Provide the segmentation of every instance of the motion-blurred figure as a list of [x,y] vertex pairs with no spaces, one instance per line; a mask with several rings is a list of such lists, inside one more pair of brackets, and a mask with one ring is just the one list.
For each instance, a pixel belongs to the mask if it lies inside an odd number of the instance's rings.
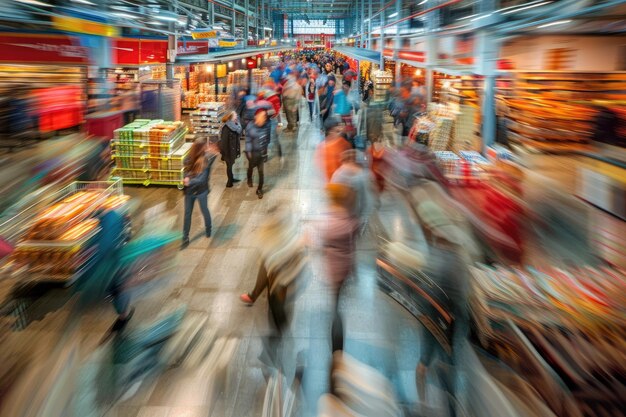
[[260,264],[255,285],[251,292],[242,294],[239,299],[250,306],[267,290],[270,322],[273,328],[272,332],[267,341],[265,354],[270,360],[270,364],[274,366],[279,365],[276,355],[279,349],[278,342],[290,323],[291,309],[295,297],[298,281],[308,269],[308,261],[303,243],[297,232],[295,223],[286,211],[280,211],[275,207],[273,216],[264,224],[256,237],[260,251]]
[[343,129],[334,118],[330,118],[325,125],[327,131],[325,140],[318,145],[316,152],[316,161],[320,169],[325,175],[325,180],[330,181],[334,173],[341,165],[341,155],[346,151],[352,149],[352,144],[342,136]]
[[351,208],[351,212],[355,218],[359,221],[361,230],[363,230],[373,209],[372,179],[368,167],[365,166],[367,162],[364,154],[355,150],[347,150],[341,156],[342,164],[333,175],[331,179],[331,183],[346,185],[351,188],[354,193],[354,202]]
[[294,132],[297,128],[298,109],[302,96],[302,89],[296,80],[297,74],[293,72],[289,74],[289,75],[283,91],[283,103],[287,121],[287,126],[284,132]]
[[[425,201],[418,205],[417,211],[429,246],[426,262],[421,271],[439,287],[447,297],[436,299],[438,306],[431,303],[425,303],[425,315],[435,323],[440,320],[434,320],[440,315],[448,315],[451,320],[442,331],[445,337],[437,337],[438,331],[433,331],[434,327],[423,328],[420,359],[416,372],[416,381],[421,402],[426,402],[426,376],[428,371],[434,367],[443,385],[444,390],[450,394],[451,398],[449,402],[450,415],[456,415],[456,407],[454,399],[456,394],[456,383],[458,367],[462,365],[459,360],[460,347],[467,338],[469,314],[468,299],[469,278],[467,273],[466,258],[463,254],[462,244],[467,241],[462,230],[453,224],[441,207],[431,201]],[[443,309],[443,313],[437,309]]]
[[327,214],[320,226],[321,239],[328,286],[332,296],[332,311],[333,317],[331,333],[332,351],[343,350],[343,325],[338,309],[338,305],[341,289],[344,283],[355,271],[356,253],[356,239],[360,221],[352,215],[351,208],[354,203],[354,193],[351,188],[345,185],[332,183],[327,185],[326,189],[329,202],[329,206]]

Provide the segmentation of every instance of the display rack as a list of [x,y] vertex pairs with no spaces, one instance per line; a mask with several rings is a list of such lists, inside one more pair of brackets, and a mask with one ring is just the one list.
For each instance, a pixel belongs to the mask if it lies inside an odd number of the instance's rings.
[[196,138],[202,138],[208,141],[216,141],[219,136],[222,126],[222,119],[225,113],[225,104],[221,102],[208,102],[202,103],[198,106],[198,111],[191,113],[190,117],[191,117],[192,128]]
[[393,77],[391,72],[383,71],[380,70],[372,72],[372,79],[374,86],[374,95],[373,100],[376,102],[384,102],[388,100],[389,96],[389,92],[393,82]]
[[81,123],[86,110],[87,98],[86,92],[87,66],[35,65],[8,65],[2,64],[0,68],[0,137],[2,146],[19,146],[29,140],[37,139],[46,134],[77,126]]
[[112,156],[115,166],[111,174],[112,179],[121,179],[124,184],[153,185],[174,185],[182,189],[183,180],[184,160],[191,148],[191,144],[184,143],[187,130],[182,122],[165,122],[161,120],[138,120],[115,131],[115,137],[111,142]]
[[67,286],[73,284],[88,269],[92,262],[97,249],[94,239],[100,230],[99,221],[93,217],[103,210],[119,209],[127,203],[129,196],[124,196],[120,180],[111,182],[74,182],[56,193],[49,206],[33,217],[28,211],[18,214],[15,218],[18,222],[21,215],[25,216],[31,223],[23,236],[18,241],[10,259],[8,268],[14,274],[24,274],[32,281],[60,282]]
[[592,121],[596,113],[599,102],[609,107],[616,103],[620,103],[626,100],[626,72],[610,72],[606,73],[551,71],[522,71],[514,73],[515,80],[512,94],[506,99],[510,109],[508,126],[513,140],[529,147],[548,151],[563,150],[567,151],[585,149],[592,133]]
[[181,97],[180,80],[176,79],[170,80],[153,80],[140,82],[141,94],[141,117],[148,119],[180,120],[181,114]]

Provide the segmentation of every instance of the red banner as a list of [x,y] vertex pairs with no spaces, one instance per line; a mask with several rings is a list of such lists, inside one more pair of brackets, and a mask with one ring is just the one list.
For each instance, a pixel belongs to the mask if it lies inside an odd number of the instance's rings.
[[112,58],[114,64],[119,65],[137,65],[142,64],[167,63],[167,40],[151,40],[128,38],[119,38],[112,41],[112,47],[113,51]]
[[88,64],[88,51],[85,47],[81,46],[77,38],[63,35],[47,35],[25,34],[0,33],[0,50],[3,52],[0,55],[0,62],[21,63],[71,64]]

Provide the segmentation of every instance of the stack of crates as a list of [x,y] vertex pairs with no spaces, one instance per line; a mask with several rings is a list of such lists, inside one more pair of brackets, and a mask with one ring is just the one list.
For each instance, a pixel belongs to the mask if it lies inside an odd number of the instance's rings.
[[221,102],[206,102],[198,105],[198,110],[191,114],[192,127],[196,138],[208,141],[215,142],[218,140],[222,126],[222,119],[225,114],[225,104]]
[[156,120],[139,119],[115,131],[114,138],[111,142],[112,158],[116,165],[110,177],[122,179],[124,184],[160,185],[175,185],[182,188],[184,161],[192,145],[185,143],[186,127],[182,122],[176,122]]

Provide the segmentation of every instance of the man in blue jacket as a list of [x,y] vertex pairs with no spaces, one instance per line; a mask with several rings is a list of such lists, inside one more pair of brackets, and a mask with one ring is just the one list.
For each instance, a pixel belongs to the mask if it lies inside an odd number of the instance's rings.
[[249,187],[253,187],[252,177],[254,168],[257,168],[259,176],[259,184],[256,193],[259,199],[263,199],[264,169],[264,163],[267,159],[267,153],[271,135],[271,125],[266,108],[258,108],[255,113],[254,120],[249,123],[246,127],[246,139],[245,150],[248,161],[247,180]]

